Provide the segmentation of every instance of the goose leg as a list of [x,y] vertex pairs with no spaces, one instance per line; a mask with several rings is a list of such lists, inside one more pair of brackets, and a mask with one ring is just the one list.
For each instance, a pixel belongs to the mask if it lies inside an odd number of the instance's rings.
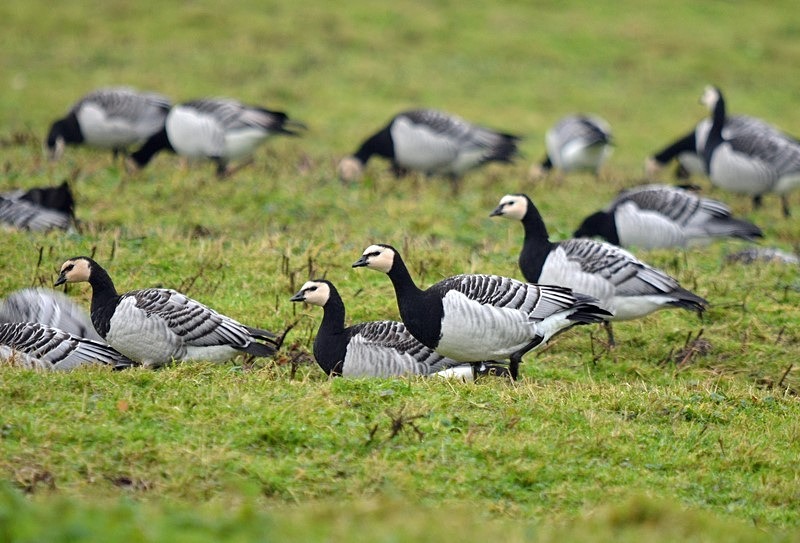
[[782,208],[784,217],[787,218],[791,216],[790,208],[789,207],[788,196],[784,193],[781,197]]
[[753,196],[752,201],[754,210],[760,208],[762,204],[762,196],[760,195],[755,195],[757,196]]
[[616,345],[614,336],[611,321],[604,321],[603,324],[606,330],[608,338],[608,344],[610,349],[615,347]]
[[514,353],[509,358],[510,362],[508,370],[512,380],[516,381],[518,376],[518,371],[519,365],[524,355],[539,345],[542,341],[544,337],[538,336],[521,349]]

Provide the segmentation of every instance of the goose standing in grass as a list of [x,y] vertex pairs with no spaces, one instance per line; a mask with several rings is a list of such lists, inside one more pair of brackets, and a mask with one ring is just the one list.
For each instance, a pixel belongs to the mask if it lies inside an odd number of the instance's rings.
[[552,170],[557,169],[564,173],[576,171],[590,171],[599,177],[601,168],[612,151],[612,135],[609,123],[597,116],[579,114],[566,116],[558,121],[545,135],[546,157],[541,163],[532,165],[529,174],[532,179],[537,179],[542,177]]
[[763,194],[774,193],[781,197],[782,210],[785,217],[791,216],[787,194],[800,186],[800,142],[777,131],[766,130],[747,133],[733,137],[726,137],[723,130],[726,123],[726,105],[721,91],[717,87],[707,86],[700,100],[712,113],[712,123],[703,152],[704,161],[712,184],[729,191],[752,195],[754,207],[760,207]]
[[479,274],[459,275],[447,278],[423,290],[417,287],[399,253],[390,245],[376,244],[368,247],[352,267],[365,267],[386,273],[393,284],[401,317],[408,331],[421,343],[439,354],[460,362],[479,362],[483,360],[510,359],[509,372],[513,379],[517,379],[519,363],[526,353],[545,343],[553,336],[575,325],[599,322],[610,313],[596,306],[597,300],[563,287],[526,283],[500,276]]
[[511,194],[503,197],[491,215],[522,221],[525,233],[524,243],[519,258],[519,266],[526,281],[562,285],[595,297],[600,301],[600,306],[610,312],[605,324],[610,346],[615,344],[610,321],[628,320],[643,317],[659,309],[670,307],[677,307],[702,313],[708,304],[706,300],[681,287],[676,280],[659,270],[653,268],[640,261],[628,252],[614,245],[589,239],[572,239],[561,242],[551,242],[542,217],[530,198],[523,194]]
[[51,289],[39,288],[25,288],[10,293],[0,303],[0,323],[27,322],[43,324],[79,337],[101,341],[102,339],[95,330],[89,316],[83,309],[62,293]]
[[85,145],[98,148],[111,149],[116,157],[120,152],[125,153],[128,147],[141,143],[162,129],[170,106],[170,100],[162,95],[146,92],[140,92],[127,87],[101,88],[88,94],[75,103],[65,117],[52,122],[46,141],[46,145],[51,159],[55,160],[61,157],[66,145]]
[[761,229],[750,222],[732,217],[730,209],[724,204],[715,200],[703,198],[692,192],[682,188],[663,185],[644,185],[622,191],[606,208],[587,217],[576,231],[573,237],[591,237],[598,236],[615,245],[648,249],[670,247],[685,247],[693,243],[706,242],[716,238],[732,237],[750,241],[763,237]]
[[109,346],[102,342],[77,336],[53,327],[33,322],[0,323],[0,359],[6,363],[32,369],[53,370],[68,370],[84,364],[100,363],[110,365],[117,369],[132,366],[133,362]]
[[25,190],[21,189],[0,193],[0,222],[17,229],[34,231],[67,230],[76,223],[74,212],[75,202],[68,184],[65,180],[61,185],[53,187],[42,187]]
[[390,321],[363,322],[345,328],[345,306],[335,286],[329,281],[319,279],[306,282],[292,298],[292,302],[304,302],[323,307],[323,318],[314,341],[314,356],[320,366],[327,375],[340,375],[346,377],[383,377],[409,375],[438,375],[473,379],[479,374],[486,373],[485,367],[501,374],[504,369],[499,364],[483,365],[464,364],[444,357],[417,341],[408,331],[402,322]]
[[459,179],[468,171],[489,162],[511,162],[518,153],[517,143],[520,137],[500,132],[472,124],[457,116],[431,109],[420,109],[403,112],[393,117],[387,125],[364,141],[354,155],[343,159],[338,166],[339,177],[349,183],[359,179],[368,160],[375,154],[391,161],[394,174],[399,177],[411,171],[417,171],[430,175],[441,175],[449,177],[456,191]]
[[305,128],[302,123],[289,119],[286,113],[257,106],[249,106],[235,100],[226,98],[209,98],[196,100],[176,105],[169,111],[164,126],[131,155],[129,163],[134,169],[144,168],[159,151],[166,150],[191,159],[207,159],[216,163],[218,176],[223,177],[234,173],[238,168],[229,168],[229,161],[251,156],[256,148],[271,136],[279,134],[298,136],[297,129]]
[[92,286],[91,317],[95,329],[108,344],[132,360],[148,367],[156,367],[175,361],[193,360],[219,362],[228,360],[240,352],[260,357],[270,357],[278,348],[277,336],[271,332],[245,326],[174,290],[161,288],[149,288],[118,294],[108,273],[96,262],[88,257],[75,257],[63,262],[55,286],[66,283],[87,282]]

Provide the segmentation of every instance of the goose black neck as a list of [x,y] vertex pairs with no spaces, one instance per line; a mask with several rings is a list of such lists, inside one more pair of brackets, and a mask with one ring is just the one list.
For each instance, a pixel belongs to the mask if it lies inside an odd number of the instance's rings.
[[116,290],[112,280],[106,270],[95,263],[93,263],[89,281],[92,288],[91,312],[91,320],[97,332],[104,338],[105,338],[109,330],[111,317],[115,311],[120,297]]
[[142,167],[148,164],[157,153],[163,150],[174,152],[174,149],[170,143],[167,133],[166,128],[162,128],[162,130],[150,137],[142,146],[142,147],[130,155],[130,158],[133,159],[138,166]]
[[53,123],[49,132],[47,140],[48,148],[54,148],[58,138],[62,138],[66,144],[78,144],[83,143],[84,139],[77,117],[73,111],[65,117]]
[[340,375],[342,370],[342,363],[346,354],[348,338],[344,327],[346,310],[343,302],[340,296],[333,286],[330,285],[330,296],[323,308],[323,318],[314,342],[314,355],[318,364],[327,375]]
[[444,316],[443,306],[440,297],[443,292],[435,292],[431,289],[424,291],[418,288],[411,277],[406,266],[398,254],[396,255],[391,269],[388,274],[395,291],[399,311],[401,318],[409,332],[422,344],[432,349],[436,348],[441,337],[441,322]]
[[527,196],[528,206],[527,210],[521,221],[523,225],[525,236],[522,250],[519,259],[519,266],[527,281],[533,282],[538,281],[547,257],[555,244],[551,242],[544,222],[534,203]]
[[366,164],[369,159],[372,155],[376,155],[384,157],[390,160],[395,160],[394,146],[389,125],[363,142],[361,146],[354,155],[362,164]]
[[695,153],[697,150],[696,138],[695,131],[692,131],[674,142],[652,157],[660,164],[664,165],[682,153],[687,152]]
[[710,164],[711,158],[715,149],[723,140],[722,132],[726,119],[726,106],[721,92],[718,92],[718,98],[712,113],[712,123],[704,149],[704,158],[706,170],[710,172]]

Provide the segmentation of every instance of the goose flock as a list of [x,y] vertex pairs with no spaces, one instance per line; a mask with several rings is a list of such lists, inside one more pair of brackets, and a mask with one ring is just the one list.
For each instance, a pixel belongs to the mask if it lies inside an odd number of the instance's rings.
[[[679,308],[702,314],[711,302],[681,286],[677,280],[634,255],[635,250],[684,247],[732,238],[754,242],[765,236],[759,226],[733,215],[725,203],[700,196],[691,189],[657,183],[625,188],[611,203],[582,221],[571,240],[552,241],[538,208],[526,193],[505,194],[490,215],[521,221],[525,234],[518,260],[521,279],[488,273],[455,274],[424,288],[418,287],[398,250],[389,244],[370,243],[353,265],[385,273],[392,284],[401,321],[379,320],[346,325],[345,303],[331,280],[309,279],[288,301],[322,307],[322,319],[313,343],[313,355],[325,375],[347,377],[440,376],[471,380],[488,375],[518,378],[523,356],[577,325],[602,324],[607,329],[609,349],[615,345],[611,322],[641,318],[663,308]],[[89,256],[66,258],[53,285],[89,282],[92,302],[88,313],[60,292],[47,288],[23,289],[8,294],[0,304],[0,361],[33,369],[70,369],[90,363],[120,369],[135,366],[155,368],[176,362],[199,361],[224,362],[237,356],[272,357],[281,347],[284,337],[268,330],[243,324],[171,288],[146,288],[119,293],[108,271]],[[67,145],[83,145],[122,154],[131,173],[146,167],[161,150],[213,163],[220,179],[231,175],[248,162],[261,144],[274,135],[301,136],[307,127],[286,113],[225,98],[205,98],[177,103],[158,93],[115,86],[96,90],[79,99],[64,116],[51,123],[44,147],[52,161],[61,158]],[[750,195],[756,207],[767,193],[781,196],[783,215],[790,216],[788,194],[800,186],[800,143],[763,120],[741,115],[728,116],[721,90],[708,86],[701,99],[711,116],[646,160],[646,174],[652,176],[674,159],[680,162],[680,175],[704,175],[720,189]],[[340,161],[336,170],[341,181],[354,183],[363,177],[372,156],[387,158],[396,177],[412,172],[449,179],[456,194],[465,174],[490,162],[509,163],[520,158],[520,136],[476,124],[435,108],[400,112]],[[597,115],[575,114],[561,117],[545,134],[546,157],[530,167],[531,180],[557,170],[560,176],[583,170],[599,177],[613,147],[610,124]],[[66,181],[60,185],[0,193],[0,220],[6,227],[33,231],[66,230],[76,227],[75,200]]]

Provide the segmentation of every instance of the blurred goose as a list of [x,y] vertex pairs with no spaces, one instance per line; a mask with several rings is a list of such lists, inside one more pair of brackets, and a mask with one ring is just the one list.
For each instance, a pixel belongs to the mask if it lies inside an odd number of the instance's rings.
[[228,166],[230,161],[249,156],[269,137],[278,134],[295,136],[299,134],[295,129],[304,128],[302,123],[292,120],[283,112],[270,110],[257,106],[249,106],[235,100],[226,98],[210,98],[196,100],[173,106],[166,118],[165,126],[130,156],[129,164],[135,168],[143,168],[160,150],[167,150],[191,159],[209,159],[217,164],[217,176],[222,177],[236,171]]
[[[329,375],[341,375],[345,377],[385,377],[401,375],[440,375],[473,379],[482,367],[460,363],[442,356],[417,341],[408,331],[402,322],[390,321],[363,322],[345,328],[345,306],[335,286],[327,280],[313,280],[305,283],[290,300],[294,302],[304,302],[323,307],[323,319],[314,342],[314,355],[321,368]],[[500,365],[491,365],[496,370],[500,369]]]
[[712,123],[703,152],[703,157],[712,184],[729,191],[752,195],[754,206],[759,207],[764,194],[771,193],[780,194],[784,216],[788,217],[790,213],[787,194],[800,186],[800,142],[777,131],[765,131],[750,132],[732,137],[725,137],[723,131],[726,121],[726,109],[724,97],[719,89],[712,86],[707,86],[700,100],[712,113]]
[[589,115],[570,115],[561,119],[551,128],[547,132],[545,137],[546,149],[546,158],[539,164],[534,164],[530,171],[530,178],[536,179],[541,177],[553,169],[558,169],[564,173],[576,171],[590,171],[599,177],[600,169],[612,151],[612,138],[610,124],[600,117]]
[[523,194],[511,194],[503,197],[491,215],[522,221],[526,237],[519,258],[519,266],[526,281],[562,285],[598,298],[601,307],[610,312],[605,323],[610,345],[615,345],[610,321],[628,320],[643,317],[659,309],[670,307],[677,307],[702,313],[707,305],[707,301],[681,287],[676,280],[659,270],[653,268],[635,258],[632,254],[614,245],[588,239],[573,239],[561,242],[551,242],[542,217],[530,198]]
[[0,360],[10,364],[33,369],[54,370],[69,370],[81,365],[96,363],[111,365],[118,369],[134,365],[131,361],[104,343],[74,335],[53,327],[38,323],[26,322],[16,322],[12,323],[0,323]]
[[46,231],[54,229],[66,230],[75,224],[74,206],[75,202],[69,186],[65,180],[60,186],[34,188],[26,190],[21,189],[0,193],[0,222],[14,228],[33,231]]
[[64,262],[55,285],[88,281],[92,288],[91,317],[95,329],[106,342],[125,356],[148,367],[157,367],[173,361],[197,360],[219,362],[227,360],[241,352],[260,357],[268,357],[275,353],[277,345],[275,333],[245,326],[174,290],[161,288],[149,288],[118,294],[108,273],[96,262],[88,257],[74,257]]
[[525,283],[501,276],[477,274],[459,275],[444,279],[424,290],[417,288],[397,250],[388,245],[376,244],[368,247],[352,267],[365,267],[386,273],[393,284],[401,317],[408,331],[421,343],[439,354],[460,362],[478,362],[483,360],[510,359],[509,373],[513,379],[517,379],[519,362],[526,353],[545,343],[553,336],[577,324],[599,322],[610,313],[596,306],[597,300],[562,287]]
[[395,116],[387,125],[364,141],[354,155],[343,159],[338,166],[339,178],[350,183],[359,179],[368,160],[375,154],[391,160],[393,172],[399,177],[411,170],[431,175],[443,175],[449,177],[455,189],[460,177],[467,171],[493,161],[510,163],[518,153],[517,143],[520,137],[475,125],[457,116],[431,109],[421,109],[403,112]]
[[79,306],[62,293],[51,289],[39,288],[26,288],[9,293],[0,303],[0,322],[29,322],[42,324],[58,329],[75,336],[101,341],[102,339],[94,329],[88,314]]
[[700,197],[694,193],[682,188],[663,185],[643,185],[622,191],[604,210],[598,211],[586,218],[575,232],[573,237],[591,237],[598,236],[613,244],[626,247],[634,246],[644,249],[671,247],[682,247],[699,242],[706,242],[714,238],[731,237],[752,241],[763,236],[762,230],[750,222],[732,217],[730,209],[724,204],[715,200]]
[[115,156],[129,147],[142,142],[162,129],[170,106],[170,100],[162,95],[146,92],[140,92],[124,86],[94,90],[75,103],[65,117],[52,122],[46,141],[46,145],[51,159],[59,159],[63,153],[65,145],[83,145],[112,150]]

